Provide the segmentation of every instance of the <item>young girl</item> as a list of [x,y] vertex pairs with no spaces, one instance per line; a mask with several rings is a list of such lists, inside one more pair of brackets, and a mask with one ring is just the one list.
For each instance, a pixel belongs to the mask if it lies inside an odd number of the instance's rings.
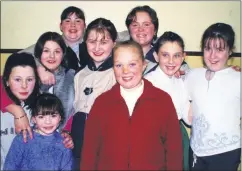
[[201,46],[203,53],[203,59],[206,66],[205,68],[201,68],[193,69],[187,76],[185,84],[192,102],[193,115],[192,116],[192,130],[190,142],[191,150],[191,157],[190,162],[191,170],[225,170],[236,171],[240,162],[241,153],[240,140],[240,104],[241,100],[240,95],[240,72],[236,71],[227,65],[227,62],[232,53],[234,42],[235,34],[232,27],[230,25],[223,23],[215,23],[208,27],[203,34],[201,42]]
[[[130,35],[131,40],[133,40],[141,45],[146,61],[148,64],[146,69],[143,74],[145,74],[153,70],[157,66],[158,58],[157,54],[153,46],[156,42],[159,25],[159,21],[155,10],[149,6],[147,5],[143,5],[145,6],[138,6],[132,9],[128,15],[127,15],[125,23]],[[183,65],[182,69],[186,71],[186,73],[189,69],[188,65],[184,62]]]
[[131,41],[127,41],[121,43],[114,48],[114,72],[118,84],[114,85],[112,89],[100,95],[95,101],[86,124],[84,142],[81,165],[81,170],[182,170],[182,146],[181,133],[174,106],[169,95],[163,91],[155,87],[149,82],[141,77],[146,65],[144,61],[142,48],[138,43]]
[[71,133],[74,143],[74,149],[73,151],[76,158],[77,163],[77,167],[79,167],[80,157],[84,131],[85,121],[96,98],[97,97],[104,92],[110,89],[116,82],[114,74],[112,67],[113,65],[112,50],[115,44],[117,36],[117,32],[115,27],[113,23],[109,20],[102,18],[98,18],[88,24],[84,38],[84,41],[86,44],[88,54],[83,54],[88,56],[89,60],[86,67],[78,72],[75,76],[75,99],[74,103],[75,113],[72,124]]
[[65,55],[66,53],[66,45],[61,35],[55,32],[46,32],[41,35],[38,40],[35,46],[34,54],[35,56],[47,70],[51,72],[55,75],[56,83],[53,85],[47,85],[41,84],[40,89],[43,92],[47,92],[55,94],[62,102],[64,106],[65,119],[63,123],[63,124],[60,125],[59,129],[62,130],[62,129],[65,125],[67,120],[71,117],[74,112],[73,104],[74,100],[74,77],[75,71],[72,69],[68,69],[66,60],[67,56]]
[[[16,105],[24,109],[25,113],[18,117],[12,115],[12,114],[2,111],[1,112],[1,170],[3,165],[3,164],[8,151],[14,137],[16,136],[15,131],[15,123],[20,120],[25,119],[29,122],[30,115],[29,114],[29,106],[34,99],[36,98],[39,93],[39,79],[37,74],[37,70],[34,58],[32,55],[24,53],[16,53],[9,56],[5,64],[3,75],[1,79],[3,85],[4,91],[6,91],[7,96],[3,101],[8,97]],[[23,129],[22,132],[26,134],[27,130]]]
[[34,124],[33,133],[34,138],[32,140],[28,139],[27,145],[23,143],[22,135],[17,135],[14,139],[12,143],[9,151],[7,155],[3,170],[72,170],[72,153],[70,149],[66,149],[63,144],[61,135],[56,131],[60,123],[64,121],[64,109],[61,102],[54,94],[45,93],[38,96],[35,101],[31,106],[31,110],[32,120]]
[[189,120],[188,114],[190,106],[189,98],[186,91],[183,80],[174,76],[176,72],[180,69],[181,65],[184,60],[185,56],[184,47],[184,42],[182,38],[177,34],[173,32],[166,32],[158,39],[154,48],[158,55],[159,65],[155,70],[147,74],[145,77],[148,80],[156,87],[161,89],[168,93],[171,97],[176,109],[178,120],[180,120],[180,124],[183,135],[183,148],[184,148],[183,152],[184,158],[183,157],[184,163],[183,170],[188,170],[189,168],[188,162],[189,156],[188,157],[189,151],[189,138],[186,130],[181,120],[183,119],[186,123],[190,125],[191,119]]

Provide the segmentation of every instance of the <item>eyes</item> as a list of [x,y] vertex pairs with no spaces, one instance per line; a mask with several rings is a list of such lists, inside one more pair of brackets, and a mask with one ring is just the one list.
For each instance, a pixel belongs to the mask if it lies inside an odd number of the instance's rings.
[[[62,54],[62,50],[58,49],[56,49],[55,51],[54,49],[54,54],[58,55]],[[46,53],[51,53],[51,50],[46,48],[44,48],[42,53],[48,54]]]
[[[131,68],[133,68],[137,66],[137,63],[133,62],[127,65]],[[115,66],[114,64],[115,68],[120,68],[124,66],[121,64],[115,64]]]
[[212,51],[210,50],[215,49],[216,52],[223,52],[227,49],[221,47],[211,48],[209,46],[205,46],[204,49],[204,51]]
[[132,22],[131,25],[131,27],[136,28],[141,27],[148,28],[152,26],[154,24],[150,22],[145,22],[140,25],[140,24],[136,22]]
[[47,119],[47,117],[54,118],[56,118],[60,116],[59,113],[56,113],[52,114],[44,114],[46,115],[39,114],[35,117],[38,119]]
[[70,22],[75,22],[77,24],[82,24],[83,22],[83,20],[78,18],[79,19],[70,20],[72,19],[65,19],[63,22],[67,24],[72,23]]
[[17,77],[17,78],[12,79],[18,84],[22,84],[22,82],[26,82],[27,84],[31,84],[35,82],[35,78],[33,77],[24,79],[24,78]]
[[[183,57],[183,54],[179,52],[180,53],[176,53],[172,56],[176,59],[178,59]],[[170,57],[170,54],[168,53],[161,53],[161,56],[166,58]]]
[[102,41],[93,40],[89,39],[91,40],[87,40],[87,43],[92,44],[97,44],[95,43],[100,42],[101,45],[105,45],[108,44],[109,41],[107,40],[100,40]]

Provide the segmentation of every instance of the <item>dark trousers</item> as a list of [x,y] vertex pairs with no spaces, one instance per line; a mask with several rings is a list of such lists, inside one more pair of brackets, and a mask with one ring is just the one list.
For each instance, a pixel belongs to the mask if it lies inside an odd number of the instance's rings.
[[[241,148],[237,149],[227,152],[215,155],[202,157],[194,156],[194,155],[192,150],[190,146],[189,152],[190,160],[189,159],[190,170],[193,171],[204,171],[202,170],[211,171],[237,171],[238,167],[240,163],[241,152]],[[193,159],[196,158],[196,160]]]
[[71,135],[74,143],[74,147],[72,151],[73,152],[74,162],[74,170],[80,170],[81,154],[83,143],[84,135],[84,131],[87,114],[82,112],[79,112],[75,114],[73,118],[71,131]]

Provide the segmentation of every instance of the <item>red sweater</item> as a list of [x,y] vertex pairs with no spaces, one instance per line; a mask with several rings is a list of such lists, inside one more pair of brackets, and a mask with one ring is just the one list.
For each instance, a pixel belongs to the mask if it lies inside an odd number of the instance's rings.
[[15,104],[9,97],[7,94],[7,93],[2,82],[2,76],[0,76],[0,83],[1,97],[1,102],[0,109],[2,112],[6,112],[6,107],[11,104]]
[[148,81],[144,79],[144,90],[137,102],[135,106],[131,118],[129,115],[128,108],[124,100],[120,94],[120,86],[117,84],[110,90],[104,93],[97,98],[90,112],[86,123],[82,156],[81,165],[81,170],[182,170],[182,140],[179,123],[173,103],[170,96],[163,91],[155,87]]

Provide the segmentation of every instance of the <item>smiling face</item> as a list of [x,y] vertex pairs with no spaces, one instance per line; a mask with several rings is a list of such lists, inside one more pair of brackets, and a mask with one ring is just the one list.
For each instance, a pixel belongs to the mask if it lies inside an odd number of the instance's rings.
[[140,54],[136,48],[131,46],[126,46],[128,47],[120,47],[115,51],[114,56],[114,71],[117,82],[124,88],[127,89],[131,89],[140,85],[142,80],[142,75],[144,70],[146,66],[143,60],[142,59],[142,54]]
[[207,42],[205,46],[203,51],[204,53],[204,61],[208,69],[209,69],[212,71],[218,71],[223,69],[227,67],[228,66],[227,63],[229,56],[231,54],[231,50],[230,52],[229,48],[222,39],[211,39],[211,40]]
[[56,114],[49,114],[45,115],[39,114],[36,116],[32,117],[33,122],[36,124],[36,128],[41,135],[49,135],[53,133],[58,127],[61,120],[61,117],[59,113],[57,112],[54,113]]
[[61,48],[56,42],[52,41],[46,41],[46,42],[43,49],[41,56],[41,63],[50,70],[52,71],[56,71],[59,67],[62,61],[63,56],[63,52]]
[[129,27],[130,35],[134,41],[135,41],[141,45],[142,46],[150,46],[152,42],[153,38],[155,34],[155,28],[153,23],[152,22],[151,18],[147,12],[138,12],[137,11],[136,16],[132,22]]
[[84,32],[85,28],[85,24],[84,20],[81,19],[77,17],[75,13],[74,13],[70,15],[66,18],[66,19],[62,21],[60,25],[60,29],[63,33],[64,38],[66,43],[70,46],[78,42],[82,39]]
[[101,65],[108,57],[110,57],[113,48],[115,44],[111,38],[109,33],[106,31],[104,31],[104,34],[98,32],[94,29],[90,31],[87,37],[86,43],[87,47],[88,54],[90,55],[94,62],[96,66],[97,67]]
[[176,42],[171,42],[167,41],[169,42],[165,42],[159,49],[158,53],[159,65],[161,69],[165,74],[169,76],[173,76],[179,69],[180,68],[185,56],[185,54],[182,49],[180,45]]
[[18,100],[23,101],[27,99],[33,91],[35,86],[36,79],[35,78],[34,69],[29,66],[17,66],[13,68],[12,69],[9,78],[7,82],[7,86],[9,86],[11,91]]

